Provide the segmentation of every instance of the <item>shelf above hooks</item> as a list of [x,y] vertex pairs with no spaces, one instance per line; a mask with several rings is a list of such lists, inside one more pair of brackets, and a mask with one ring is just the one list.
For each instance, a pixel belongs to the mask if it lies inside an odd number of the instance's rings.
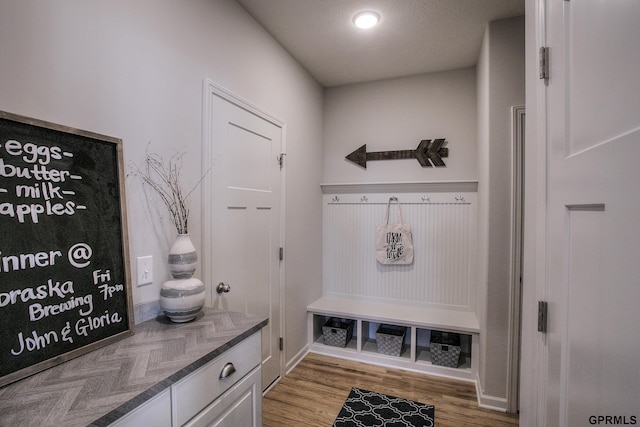
[[321,189],[323,194],[362,194],[385,193],[476,193],[478,186],[478,181],[475,180],[471,181],[442,181],[420,182],[393,182],[371,183],[327,183],[321,184]]

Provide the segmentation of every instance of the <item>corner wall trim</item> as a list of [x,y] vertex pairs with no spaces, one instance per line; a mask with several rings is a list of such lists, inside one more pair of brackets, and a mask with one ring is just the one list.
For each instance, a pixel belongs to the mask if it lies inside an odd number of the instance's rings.
[[476,387],[476,392],[478,404],[479,407],[492,410],[503,412],[507,413],[507,399],[494,396],[487,395],[483,393],[483,390],[479,376],[477,376],[475,381]]
[[322,194],[328,194],[368,193],[395,193],[446,192],[477,192],[478,185],[478,181],[434,181],[432,182],[397,182],[375,183],[329,183],[321,184]]

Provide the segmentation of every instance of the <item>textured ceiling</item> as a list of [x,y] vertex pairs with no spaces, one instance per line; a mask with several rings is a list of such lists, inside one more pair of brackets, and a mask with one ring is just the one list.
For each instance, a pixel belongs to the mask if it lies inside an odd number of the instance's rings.
[[[324,87],[468,67],[476,64],[485,27],[488,21],[524,15],[524,0],[237,0],[294,57]],[[379,25],[370,30],[360,30],[353,25],[352,18],[357,12],[365,9],[377,11],[382,17]]]

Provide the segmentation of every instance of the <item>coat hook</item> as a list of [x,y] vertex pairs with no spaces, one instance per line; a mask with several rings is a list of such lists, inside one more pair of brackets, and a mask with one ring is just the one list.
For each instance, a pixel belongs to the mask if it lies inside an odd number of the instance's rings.
[[421,197],[422,201],[426,203],[429,203],[431,198],[426,195],[425,195]]
[[458,202],[462,202],[464,201],[464,197],[460,195],[457,195],[455,198],[456,201]]

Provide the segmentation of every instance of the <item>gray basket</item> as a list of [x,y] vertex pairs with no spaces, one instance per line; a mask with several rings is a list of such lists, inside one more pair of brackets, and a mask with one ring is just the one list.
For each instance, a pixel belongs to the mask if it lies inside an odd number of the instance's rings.
[[323,327],[323,337],[326,345],[340,347],[345,347],[351,339],[353,335],[354,320],[334,318],[330,318]]
[[406,328],[401,326],[387,325],[381,324],[376,333],[376,343],[378,352],[382,354],[394,356],[400,356],[404,349],[404,341],[406,333]]
[[461,352],[460,339],[460,335],[461,334],[437,331],[431,331],[430,347],[431,359],[432,364],[435,365],[458,368]]
[[457,368],[459,363],[460,355],[461,351],[461,347],[452,345],[436,343],[430,343],[431,361],[434,366],[435,365]]

